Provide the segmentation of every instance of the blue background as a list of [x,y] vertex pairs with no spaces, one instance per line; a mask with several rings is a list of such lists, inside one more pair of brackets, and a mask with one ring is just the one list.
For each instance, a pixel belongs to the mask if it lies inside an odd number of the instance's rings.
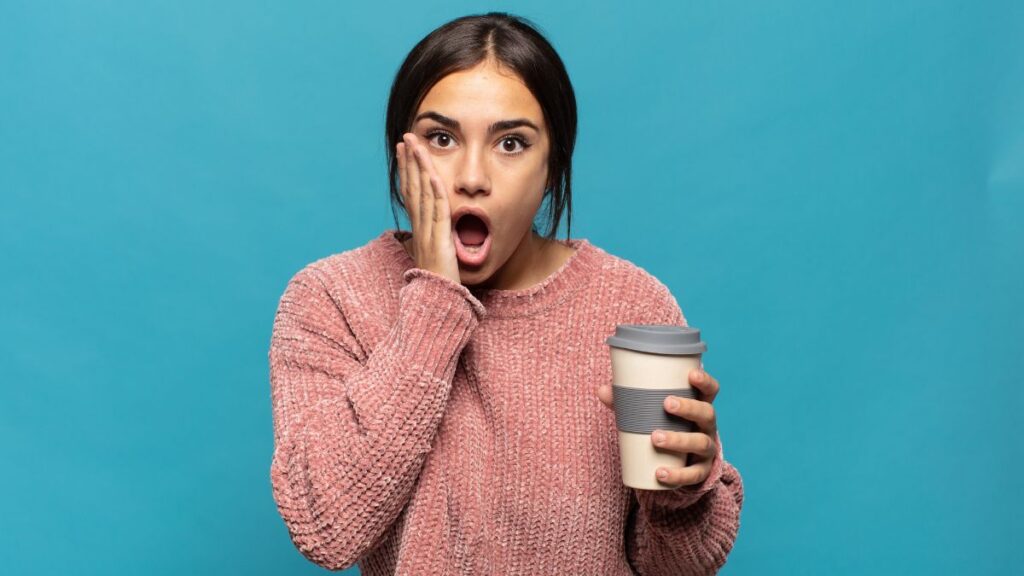
[[350,5],[332,2],[7,2],[0,5],[0,247],[2,323],[0,559],[9,574],[312,574],[324,572],[295,551],[270,496],[272,426],[267,354],[274,311],[289,276],[312,260],[364,244],[392,224],[387,195],[382,119],[391,78],[409,49],[433,28],[457,16],[502,8],[535,20],[564,58],[579,100],[580,128],[575,159],[573,233],[645,268],[666,283],[710,345],[704,363],[723,385],[716,403],[725,455],[743,474],[746,491],[740,534],[723,574],[1004,574],[1024,565],[1020,411],[1024,407],[1021,320],[1024,315],[1024,11],[1020,2],[690,2],[571,4],[549,2]]

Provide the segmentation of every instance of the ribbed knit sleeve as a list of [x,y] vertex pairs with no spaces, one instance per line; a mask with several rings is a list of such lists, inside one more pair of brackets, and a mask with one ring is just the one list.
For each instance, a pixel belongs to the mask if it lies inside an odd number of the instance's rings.
[[[639,576],[714,575],[725,563],[738,535],[743,497],[743,483],[738,471],[724,459],[721,440],[717,432],[715,438],[719,451],[712,463],[710,474],[700,485],[682,486],[673,490],[655,490],[633,489],[637,516],[631,532],[626,535],[627,557]],[[661,312],[652,322],[687,327],[687,322],[675,299],[664,286],[659,284],[658,303],[652,308]]]
[[295,546],[311,561],[332,571],[350,567],[377,544],[408,502],[445,410],[458,357],[485,313],[484,307],[464,286],[438,274],[417,267],[406,271],[400,292],[397,317],[386,336],[370,351],[363,350],[365,343],[351,330],[345,307],[336,302],[326,288],[325,274],[311,264],[295,275],[287,285],[274,320],[269,357],[275,444],[270,470],[273,496]]

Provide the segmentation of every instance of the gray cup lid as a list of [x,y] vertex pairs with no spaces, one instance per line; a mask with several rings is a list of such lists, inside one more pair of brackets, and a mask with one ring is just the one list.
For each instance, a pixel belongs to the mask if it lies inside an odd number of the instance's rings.
[[684,355],[701,354],[707,350],[706,343],[700,340],[700,330],[695,328],[670,325],[636,324],[618,324],[614,334],[606,339],[606,344],[619,348],[651,353],[671,355]]

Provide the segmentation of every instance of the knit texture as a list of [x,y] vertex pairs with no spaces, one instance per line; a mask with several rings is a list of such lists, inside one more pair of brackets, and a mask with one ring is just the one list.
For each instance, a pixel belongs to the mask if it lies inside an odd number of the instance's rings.
[[274,444],[270,475],[273,496],[294,545],[310,561],[334,571],[358,564],[363,575],[528,574],[645,575],[714,574],[724,564],[738,534],[743,496],[742,478],[719,449],[710,477],[700,485],[658,492],[623,486],[615,414],[595,396],[598,386],[612,382],[609,348],[604,342],[619,323],[687,325],[685,318],[670,290],[645,270],[582,239],[558,240],[577,249],[561,268],[533,287],[519,290],[473,289],[415,265],[401,243],[409,231],[387,230],[363,246],[317,260],[295,273],[286,286],[274,318],[269,355]]

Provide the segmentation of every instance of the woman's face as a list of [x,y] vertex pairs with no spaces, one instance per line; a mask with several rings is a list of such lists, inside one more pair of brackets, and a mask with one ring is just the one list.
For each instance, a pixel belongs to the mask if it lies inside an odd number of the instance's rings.
[[[460,207],[473,206],[483,211],[489,218],[490,248],[482,264],[475,267],[459,261],[461,283],[469,285],[481,284],[495,273],[518,251],[522,256],[533,248],[531,226],[542,201],[548,177],[549,138],[539,103],[518,76],[488,59],[473,68],[453,73],[443,78],[430,89],[417,110],[411,130],[430,151],[431,159],[447,190],[451,213],[456,214]],[[527,122],[490,130],[493,123],[520,119]],[[456,233],[453,217],[453,238]]]

